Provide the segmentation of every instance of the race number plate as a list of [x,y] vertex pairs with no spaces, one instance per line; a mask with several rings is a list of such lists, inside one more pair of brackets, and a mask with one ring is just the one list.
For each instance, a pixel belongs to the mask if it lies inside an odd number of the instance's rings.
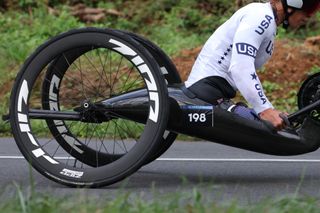
[[182,106],[181,108],[183,112],[183,119],[184,123],[186,123],[190,125],[201,126],[205,126],[210,127],[208,126],[213,126],[214,122],[213,115],[213,106],[193,106],[195,105],[190,106],[186,105],[187,106]]

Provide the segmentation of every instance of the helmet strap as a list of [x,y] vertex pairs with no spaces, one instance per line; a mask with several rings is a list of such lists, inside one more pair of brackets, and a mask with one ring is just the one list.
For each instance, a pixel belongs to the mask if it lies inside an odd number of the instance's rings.
[[282,0],[282,4],[284,8],[285,13],[285,17],[283,23],[283,28],[287,30],[289,26],[289,18],[294,12],[295,11],[290,12],[289,14],[288,9],[289,8],[286,2],[286,0]]
[[293,11],[289,13],[287,10],[287,9],[286,7],[286,12],[285,17],[283,23],[283,27],[284,29],[288,29],[289,25],[289,17],[296,11]]
[[287,30],[289,26],[289,17],[288,13],[286,13],[285,18],[283,22],[283,28]]

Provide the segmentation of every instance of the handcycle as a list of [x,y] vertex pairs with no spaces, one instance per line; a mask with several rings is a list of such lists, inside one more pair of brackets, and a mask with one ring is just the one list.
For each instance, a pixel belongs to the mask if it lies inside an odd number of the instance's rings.
[[320,127],[318,110],[320,109],[320,74],[314,74],[301,85],[298,96],[298,111],[288,116],[287,121],[290,125],[290,131],[276,131],[268,122],[248,120],[194,97],[183,85],[176,68],[168,56],[155,44],[139,35],[129,32],[111,29],[84,28],[70,31],[59,35],[42,44],[25,62],[17,76],[11,93],[9,119],[15,140],[21,152],[36,170],[48,178],[59,183],[74,187],[97,187],[109,185],[124,179],[163,154],[171,145],[179,134],[184,134],[214,142],[266,154],[286,156],[312,152],[320,147]]

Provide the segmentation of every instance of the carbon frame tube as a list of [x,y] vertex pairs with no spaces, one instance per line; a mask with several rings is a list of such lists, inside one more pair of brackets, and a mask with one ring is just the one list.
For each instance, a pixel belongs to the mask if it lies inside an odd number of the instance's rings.
[[[187,97],[180,89],[174,88],[169,88],[170,102],[170,115],[167,130],[181,134],[185,134],[191,136],[226,145],[256,152],[273,155],[286,156],[302,154],[316,150],[320,145],[320,126],[311,119],[305,119],[299,131],[291,133],[289,132],[277,132],[272,129],[262,121],[254,121],[245,119],[233,113],[218,108],[200,100]],[[105,114],[109,116],[111,115],[115,117],[124,118],[138,122],[143,123],[147,120],[149,109],[149,103],[148,92],[144,89],[136,91],[99,102],[96,106],[101,110],[105,109]],[[28,115],[34,118],[68,120],[82,120],[79,112],[64,112],[37,110],[31,110]],[[295,114],[300,116],[320,104],[316,101],[313,105],[301,110]]]

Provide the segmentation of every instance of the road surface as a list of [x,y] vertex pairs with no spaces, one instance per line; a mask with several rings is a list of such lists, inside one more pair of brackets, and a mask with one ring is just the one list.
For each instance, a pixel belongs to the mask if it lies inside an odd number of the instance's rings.
[[177,192],[192,193],[195,187],[203,194],[205,199],[221,201],[234,200],[241,202],[255,202],[269,198],[296,194],[320,197],[320,151],[299,156],[283,157],[264,155],[203,141],[193,142],[175,142],[171,148],[160,158],[154,162],[142,168],[129,178],[119,183],[99,189],[79,189],[69,188],[51,181],[42,176],[31,168],[20,153],[12,138],[2,138],[0,145],[0,184],[3,196],[10,196],[15,194],[16,188],[13,183],[17,184],[26,190],[30,185],[30,177],[32,176],[37,191],[48,193],[59,196],[78,196],[80,192],[88,196],[106,199],[117,196],[119,193],[128,192],[147,198],[153,197],[155,191],[161,194],[171,194]]

